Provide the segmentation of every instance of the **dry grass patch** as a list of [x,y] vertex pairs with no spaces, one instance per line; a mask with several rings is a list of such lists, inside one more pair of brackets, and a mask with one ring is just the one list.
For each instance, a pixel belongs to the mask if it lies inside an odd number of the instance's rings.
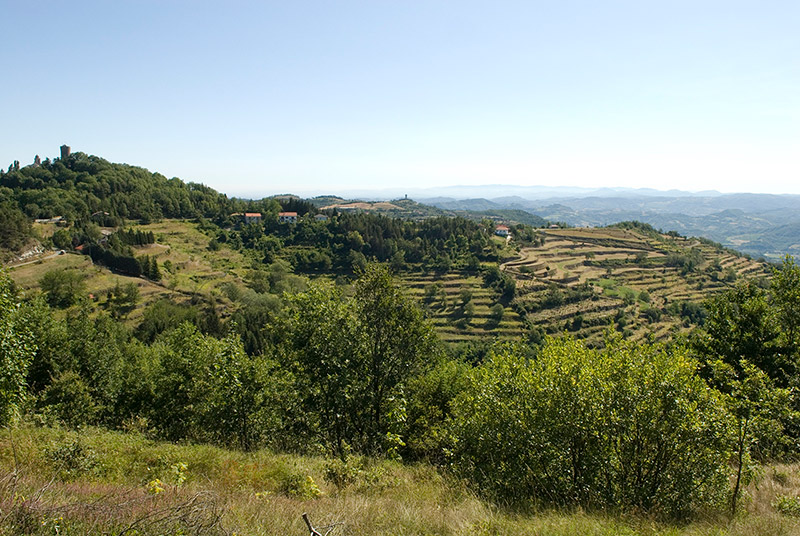
[[[580,511],[511,512],[484,502],[463,484],[425,464],[407,465],[390,461],[352,458],[345,467],[338,461],[316,456],[301,456],[263,451],[244,453],[203,445],[179,445],[148,440],[142,436],[88,428],[79,432],[49,428],[26,427],[0,431],[0,534],[132,534],[148,535],[208,534],[277,536],[309,534],[300,516],[306,511],[317,528],[337,524],[330,536],[402,535],[407,536],[570,535],[693,536],[766,534],[779,536],[799,534],[800,520],[780,513],[772,505],[777,496],[796,496],[800,491],[798,465],[777,465],[764,468],[761,477],[748,488],[743,511],[732,521],[717,513],[683,524],[665,524],[646,517]],[[81,470],[70,474],[58,472],[48,452],[74,441],[83,446],[78,455],[94,459]],[[184,480],[176,478],[175,465],[185,463]],[[154,479],[160,479],[162,492],[151,486]],[[302,484],[310,477],[314,486]]]

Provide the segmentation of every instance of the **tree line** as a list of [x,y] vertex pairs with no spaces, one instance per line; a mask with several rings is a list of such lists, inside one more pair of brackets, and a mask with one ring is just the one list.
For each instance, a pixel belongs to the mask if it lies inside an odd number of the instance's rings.
[[[234,248],[251,252],[257,259],[267,264],[279,259],[287,260],[297,272],[310,273],[334,271],[351,273],[372,261],[389,263],[395,271],[402,271],[411,267],[440,272],[445,272],[455,268],[477,270],[482,262],[497,262],[501,248],[492,238],[495,225],[493,221],[477,222],[461,217],[434,217],[419,221],[404,220],[371,213],[332,213],[323,221],[301,216],[296,224],[281,224],[276,217],[265,217],[262,223],[235,225],[227,229],[216,229],[214,240],[218,243],[225,243]],[[316,210],[308,203],[308,215]]]

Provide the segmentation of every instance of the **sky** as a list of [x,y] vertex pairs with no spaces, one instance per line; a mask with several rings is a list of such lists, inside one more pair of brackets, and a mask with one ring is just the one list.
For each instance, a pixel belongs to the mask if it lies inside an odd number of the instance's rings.
[[523,1],[422,0],[217,2],[157,0],[74,1],[0,0],[3,23],[0,62],[5,76],[0,84],[0,166],[58,155],[59,145],[213,187],[230,195],[263,195],[288,192],[315,195],[358,189],[500,184],[596,187],[635,187],[732,192],[800,193],[800,1],[529,0]]

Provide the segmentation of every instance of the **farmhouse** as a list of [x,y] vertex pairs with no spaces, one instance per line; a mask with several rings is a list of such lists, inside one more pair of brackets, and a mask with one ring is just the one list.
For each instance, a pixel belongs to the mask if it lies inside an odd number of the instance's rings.
[[314,220],[320,222],[324,222],[329,220],[328,216],[323,214],[318,214],[314,216]]
[[495,230],[495,234],[499,236],[506,237],[508,237],[510,233],[510,229],[508,226],[502,225],[498,225]]
[[297,219],[297,212],[280,212],[278,215],[278,219],[280,223],[296,223]]
[[262,218],[262,213],[248,212],[246,213],[235,213],[231,214],[231,217],[236,218],[242,220],[247,224],[252,223],[259,223]]

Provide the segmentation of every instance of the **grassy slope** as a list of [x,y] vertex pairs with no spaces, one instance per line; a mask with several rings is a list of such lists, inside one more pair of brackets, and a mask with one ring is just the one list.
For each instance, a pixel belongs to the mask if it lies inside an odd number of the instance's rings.
[[[129,321],[134,322],[139,319],[144,308],[155,301],[167,297],[178,303],[188,302],[196,294],[213,297],[221,311],[231,308],[232,304],[222,291],[222,286],[228,282],[243,286],[242,277],[251,263],[244,255],[223,245],[219,251],[208,251],[209,237],[201,232],[194,223],[177,220],[166,220],[159,223],[134,227],[146,231],[152,231],[156,236],[156,244],[134,248],[137,257],[147,255],[156,256],[164,278],[158,283],[114,273],[105,268],[93,265],[88,257],[75,254],[65,254],[22,266],[10,268],[9,274],[22,289],[30,293],[38,290],[38,282],[47,271],[67,269],[80,271],[85,277],[87,295],[93,295],[97,301],[102,302],[107,292],[118,284],[123,285],[132,282],[138,286],[140,294],[139,304],[126,316]],[[171,272],[164,267],[172,264]]]
[[[120,533],[131,525],[140,530],[137,534],[181,534],[175,530],[183,522],[183,534],[193,534],[191,528],[206,523],[200,534],[287,535],[308,533],[300,517],[306,511],[317,526],[343,522],[331,535],[496,535],[528,534],[551,535],[695,535],[796,534],[800,529],[800,521],[778,514],[769,504],[779,495],[796,495],[800,488],[796,467],[769,467],[750,488],[745,510],[732,523],[718,516],[709,516],[686,525],[674,526],[636,517],[576,512],[512,513],[485,503],[452,477],[445,476],[426,464],[406,465],[388,461],[364,460],[350,464],[360,470],[352,483],[336,486],[328,470],[332,462],[321,457],[275,454],[265,451],[241,453],[203,445],[178,445],[151,441],[136,433],[111,432],[90,428],[77,432],[54,428],[24,427],[0,432],[0,534],[53,534]],[[174,466],[186,463],[185,481],[177,487]],[[305,487],[309,476],[321,492],[318,496]],[[153,480],[161,479],[163,492],[151,494]]]

